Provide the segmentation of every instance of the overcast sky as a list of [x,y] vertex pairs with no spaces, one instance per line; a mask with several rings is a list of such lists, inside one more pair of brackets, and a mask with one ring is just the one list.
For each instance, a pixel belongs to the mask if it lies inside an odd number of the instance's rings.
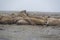
[[11,11],[18,11],[22,10],[33,11],[39,11],[52,12],[60,12],[60,0],[0,0],[0,10]]

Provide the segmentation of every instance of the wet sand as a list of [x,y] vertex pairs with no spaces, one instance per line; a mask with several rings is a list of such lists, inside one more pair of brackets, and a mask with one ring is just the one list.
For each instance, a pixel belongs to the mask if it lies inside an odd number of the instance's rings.
[[15,25],[0,25],[0,29],[3,29],[1,30],[0,31],[0,40],[60,40],[60,27],[56,26],[47,26],[49,27],[45,26],[40,26],[34,25],[36,26],[30,25],[17,25],[13,24]]

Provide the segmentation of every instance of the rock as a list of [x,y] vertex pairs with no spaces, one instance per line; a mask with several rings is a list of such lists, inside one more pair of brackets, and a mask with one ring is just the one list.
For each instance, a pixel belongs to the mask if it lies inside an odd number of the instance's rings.
[[0,30],[5,30],[2,28],[0,28]]

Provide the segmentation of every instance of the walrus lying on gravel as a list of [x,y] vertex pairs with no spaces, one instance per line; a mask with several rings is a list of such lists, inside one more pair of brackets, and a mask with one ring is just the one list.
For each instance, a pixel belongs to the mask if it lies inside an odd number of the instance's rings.
[[20,24],[29,24],[34,25],[38,24],[42,25],[46,24],[46,17],[30,17],[27,15],[25,9],[23,12],[22,10],[19,14],[15,15],[14,13],[8,16],[4,16],[0,17],[0,23],[5,24],[13,24],[11,23]]
[[35,23],[35,25],[45,25],[46,23],[46,19],[43,19],[31,18],[31,21]]
[[25,21],[23,17],[15,17],[14,21],[15,20],[16,20],[16,24],[22,25],[20,24],[24,25],[28,25],[29,24],[26,20]]
[[[32,17],[28,18],[23,18],[31,24],[32,22],[32,25],[45,25],[47,20],[46,18],[42,19],[44,18],[39,19],[37,18]],[[29,22],[29,20],[30,20],[30,21]]]
[[28,25],[29,24],[26,20],[20,19],[22,20],[18,20],[16,23],[16,24],[21,25]]
[[48,18],[47,23],[47,25],[53,26],[57,26],[55,25],[59,26],[60,24],[60,19],[54,18]]
[[2,16],[0,20],[0,23],[3,24],[11,24],[15,22],[13,18],[9,16]]
[[50,26],[55,25],[60,25],[60,19],[51,17],[45,16],[29,16],[26,11],[27,10],[22,10],[24,11],[19,12],[17,15],[13,13],[11,15],[5,16],[0,15],[0,24],[25,24],[38,25],[52,25]]

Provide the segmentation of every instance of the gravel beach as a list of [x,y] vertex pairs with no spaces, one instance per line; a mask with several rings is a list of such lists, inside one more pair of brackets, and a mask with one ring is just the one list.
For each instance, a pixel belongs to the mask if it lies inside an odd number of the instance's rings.
[[60,27],[56,26],[42,26],[38,25],[40,26],[34,25],[35,26],[31,25],[17,25],[13,24],[15,25],[0,25],[0,40],[60,40]]

